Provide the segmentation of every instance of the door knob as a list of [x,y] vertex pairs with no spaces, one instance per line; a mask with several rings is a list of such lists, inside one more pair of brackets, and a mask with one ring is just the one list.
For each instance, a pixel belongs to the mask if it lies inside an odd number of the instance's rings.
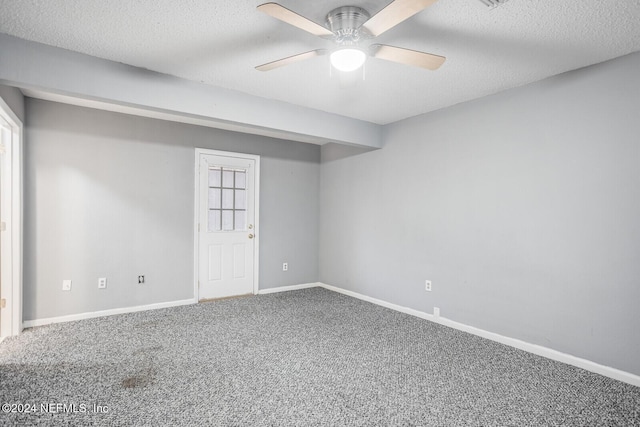
[[249,239],[253,239],[254,237],[254,235],[253,234],[249,234],[248,237]]

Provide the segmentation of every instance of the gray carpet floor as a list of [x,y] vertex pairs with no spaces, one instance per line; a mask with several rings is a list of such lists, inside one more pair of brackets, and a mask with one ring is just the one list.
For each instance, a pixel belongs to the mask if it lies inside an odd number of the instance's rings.
[[[640,388],[423,320],[319,288],[219,301],[201,304],[33,328],[0,344],[0,403],[36,405],[37,413],[0,413],[0,425],[8,425],[281,426],[640,426]],[[42,413],[40,404],[48,404],[54,413]]]

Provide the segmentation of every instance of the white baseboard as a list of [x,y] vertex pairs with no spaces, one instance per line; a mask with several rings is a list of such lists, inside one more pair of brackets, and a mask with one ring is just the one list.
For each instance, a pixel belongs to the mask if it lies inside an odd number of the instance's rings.
[[186,299],[188,300],[183,300],[167,302],[138,306],[128,307],[113,309],[69,315],[57,317],[28,320],[24,321],[23,326],[26,328],[46,325],[56,323],[67,322],[100,317],[150,310],[193,304],[198,303],[193,299]]
[[293,285],[289,286],[285,286],[273,288],[261,289],[258,292],[259,295],[261,295],[282,292],[305,289],[321,286],[321,283],[307,283],[305,284]]
[[636,386],[640,387],[640,376],[607,366],[596,363],[589,360],[564,353],[545,347],[495,333],[461,323],[439,316],[437,317],[431,314],[398,305],[340,288],[322,283],[318,283],[319,287],[359,299],[394,310],[434,322],[516,348],[553,360],[564,363]]

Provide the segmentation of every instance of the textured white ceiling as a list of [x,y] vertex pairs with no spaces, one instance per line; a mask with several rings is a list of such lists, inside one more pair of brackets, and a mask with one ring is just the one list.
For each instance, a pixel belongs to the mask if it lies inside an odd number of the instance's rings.
[[[43,43],[196,81],[381,124],[388,123],[542,79],[546,77],[640,50],[640,0],[512,0],[495,9],[489,9],[477,0],[441,0],[373,41],[447,56],[447,61],[438,71],[429,71],[374,59],[367,60],[364,81],[361,73],[345,76],[335,72],[331,76],[327,57],[321,57],[268,72],[257,72],[253,66],[313,49],[331,46],[331,42],[318,38],[257,11],[255,7],[267,0],[0,0],[0,32]],[[279,0],[281,4],[321,24],[327,12],[338,6],[351,5],[363,7],[373,14],[386,5],[390,0],[315,1]]]

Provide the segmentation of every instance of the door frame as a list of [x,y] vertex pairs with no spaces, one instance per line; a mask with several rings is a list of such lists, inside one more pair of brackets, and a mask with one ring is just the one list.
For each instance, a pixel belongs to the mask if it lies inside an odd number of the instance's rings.
[[2,187],[0,205],[6,227],[6,231],[0,231],[0,244],[2,245],[1,276],[2,295],[7,295],[9,301],[3,310],[2,318],[5,322],[0,322],[0,341],[5,337],[18,335],[23,331],[22,312],[22,280],[23,272],[22,239],[23,234],[22,175],[23,123],[0,96],[0,114],[10,125],[12,136],[10,143],[5,148],[5,154],[0,156],[2,164]]
[[199,248],[200,181],[199,177],[200,171],[200,159],[201,155],[210,155],[222,157],[249,159],[255,161],[254,182],[255,203],[254,210],[254,236],[253,293],[254,295],[258,294],[259,286],[259,243],[260,233],[259,220],[260,180],[260,156],[258,155],[209,149],[201,148],[195,148],[194,179],[194,275],[194,302],[199,303],[199,265],[200,261]]

